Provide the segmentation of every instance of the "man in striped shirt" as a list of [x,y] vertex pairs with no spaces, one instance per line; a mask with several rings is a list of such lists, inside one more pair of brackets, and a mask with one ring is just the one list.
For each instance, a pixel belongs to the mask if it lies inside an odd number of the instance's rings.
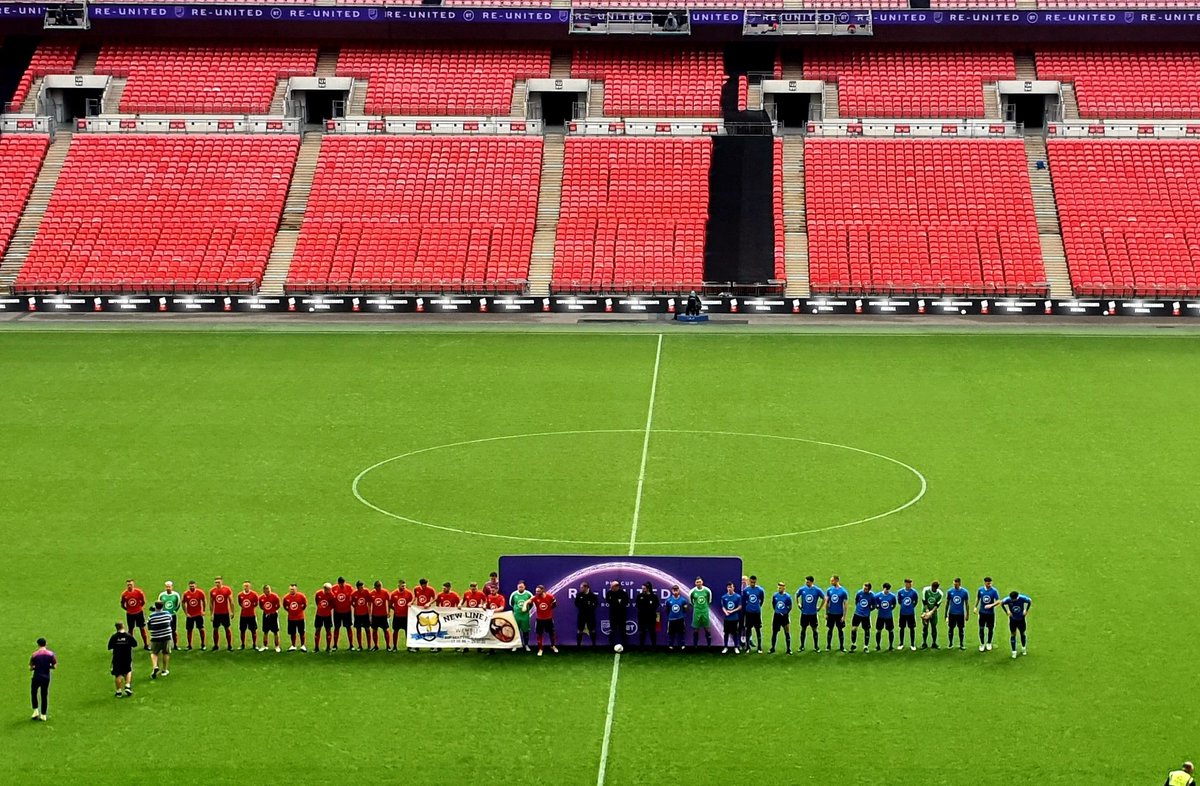
[[174,615],[165,610],[163,600],[155,603],[153,613],[149,616],[148,624],[151,646],[152,679],[156,679],[160,673],[159,659],[161,655],[161,674],[165,676],[169,675],[169,657],[172,645]]

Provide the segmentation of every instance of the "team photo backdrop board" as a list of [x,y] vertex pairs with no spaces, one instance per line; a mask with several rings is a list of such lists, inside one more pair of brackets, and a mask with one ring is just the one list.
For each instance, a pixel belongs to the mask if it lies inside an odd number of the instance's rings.
[[[530,593],[541,583],[559,602],[554,617],[559,646],[575,646],[576,614],[574,600],[581,583],[585,581],[602,597],[597,617],[601,634],[600,643],[609,644],[609,610],[603,598],[612,581],[619,581],[631,596],[626,626],[628,643],[636,644],[638,631],[634,598],[641,585],[648,581],[652,583],[660,602],[667,597],[673,584],[678,584],[686,596],[694,586],[695,578],[699,576],[712,591],[711,625],[714,647],[721,647],[723,637],[723,616],[720,611],[720,597],[724,594],[726,582],[733,581],[739,588],[742,574],[741,557],[547,555],[508,555],[499,559],[499,575],[502,591],[507,598],[515,589],[518,581],[524,580]],[[658,635],[659,645],[666,643],[665,622]],[[689,646],[691,642],[691,614],[687,618]]]

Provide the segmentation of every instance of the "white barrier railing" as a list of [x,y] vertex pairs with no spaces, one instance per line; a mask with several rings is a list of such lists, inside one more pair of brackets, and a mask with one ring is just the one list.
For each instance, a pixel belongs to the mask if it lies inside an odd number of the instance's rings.
[[832,137],[874,137],[893,138],[897,137],[990,138],[1015,137],[1022,133],[1022,126],[1016,123],[985,119],[973,120],[904,119],[890,120],[841,120],[832,121],[814,121],[806,124],[806,133],[811,136]]
[[718,134],[725,134],[724,121],[716,119],[621,118],[571,121],[568,125],[568,133],[586,135],[669,135],[688,136]]
[[1105,121],[1056,122],[1047,125],[1046,132],[1049,138],[1125,138],[1200,139],[1200,120],[1111,120]]
[[326,131],[331,133],[368,134],[497,135],[540,135],[544,129],[542,121],[517,118],[471,117],[412,117],[390,116],[353,116],[326,121]]
[[197,116],[139,115],[135,116],[103,116],[77,119],[75,130],[79,132],[108,133],[244,133],[267,134],[300,134],[300,119],[271,116]]
[[50,117],[27,114],[0,114],[0,133],[51,133]]

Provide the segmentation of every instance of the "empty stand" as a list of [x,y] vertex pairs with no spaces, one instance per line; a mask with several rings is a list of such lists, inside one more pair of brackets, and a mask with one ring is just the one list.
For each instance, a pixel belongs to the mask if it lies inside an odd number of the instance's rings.
[[79,51],[78,46],[73,44],[47,43],[43,42],[37,48],[30,63],[21,78],[8,105],[9,112],[33,111],[34,107],[27,105],[27,99],[32,97],[32,90],[37,79],[50,74],[68,74],[72,72]]
[[1167,47],[1151,49],[1118,49],[1056,50],[1038,51],[1036,58],[1039,78],[1074,83],[1074,93],[1080,116],[1094,118],[1200,118],[1200,51]]
[[721,89],[725,81],[723,57],[719,50],[654,48],[650,49],[584,48],[576,51],[572,66],[572,77],[604,81],[604,115],[615,117],[630,116],[653,117],[719,117],[721,113]]
[[452,45],[424,46],[349,47],[342,49],[336,73],[369,80],[364,109],[368,115],[480,115],[507,116],[510,111],[515,81],[519,79],[548,77],[550,69],[550,48],[489,46],[476,48]]
[[160,46],[114,45],[102,49],[95,68],[96,73],[128,78],[119,106],[123,113],[206,113],[265,114],[269,111],[277,80],[314,74],[317,54],[316,47],[210,45],[204,46]]
[[1041,294],[1046,288],[1023,142],[1019,140],[944,141],[940,140],[845,140],[811,139],[804,143],[811,289],[818,293],[874,293]]
[[324,141],[287,285],[290,291],[372,290],[377,291],[441,291],[445,290],[522,291],[528,274],[537,207],[542,146],[540,137],[373,137],[327,136]]
[[4,188],[0,189],[0,256],[6,250],[16,228],[49,144],[49,136],[37,134],[7,134],[0,137],[0,182],[4,183]]
[[118,135],[76,135],[29,257],[16,282],[17,290],[206,291],[253,291],[261,278],[279,221],[298,146],[297,138],[242,135]]
[[813,52],[805,58],[805,78],[838,83],[838,109],[841,117],[952,118],[985,117],[983,82],[1015,79],[1015,65],[1012,51],[1000,49],[963,49],[935,48],[914,50],[906,49],[873,48]]
[[553,291],[603,292],[607,291],[674,292],[699,286],[703,280],[705,225],[708,215],[709,174],[712,146],[710,138],[602,138],[568,137],[565,149],[562,202],[556,244]]
[[1081,295],[1143,296],[1200,296],[1200,143],[1185,141],[1051,141],[1048,146],[1064,242],[1074,290]]

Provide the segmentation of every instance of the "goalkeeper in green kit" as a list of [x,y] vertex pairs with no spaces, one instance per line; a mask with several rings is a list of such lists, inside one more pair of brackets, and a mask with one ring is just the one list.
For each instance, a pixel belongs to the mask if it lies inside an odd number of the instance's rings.
[[712,642],[710,614],[710,606],[713,598],[711,590],[705,586],[702,578],[698,577],[695,580],[695,586],[690,593],[689,600],[693,610],[692,630],[693,634],[693,647],[698,646],[700,630],[703,629],[707,645],[711,646]]
[[509,603],[517,623],[523,645],[526,652],[530,651],[529,642],[530,620],[530,609],[527,603],[533,596],[528,590],[524,581],[519,581],[516,590],[510,594]]
[[940,588],[939,581],[933,581],[929,586],[925,587],[922,593],[923,611],[921,616],[922,620],[922,649],[928,648],[928,638],[932,630],[932,649],[939,649],[938,640],[938,612],[944,599],[944,593]]

